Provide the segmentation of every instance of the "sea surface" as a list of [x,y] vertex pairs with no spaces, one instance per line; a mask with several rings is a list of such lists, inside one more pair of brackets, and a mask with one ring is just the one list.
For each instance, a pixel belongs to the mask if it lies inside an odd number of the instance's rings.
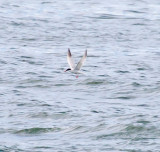
[[[80,0],[1,0],[0,3],[0,152],[160,152],[160,1],[156,0]],[[88,57],[82,69],[82,73],[78,78],[72,73],[63,71],[69,68],[66,57],[68,48],[70,48],[76,64],[83,55],[86,49],[88,50]]]

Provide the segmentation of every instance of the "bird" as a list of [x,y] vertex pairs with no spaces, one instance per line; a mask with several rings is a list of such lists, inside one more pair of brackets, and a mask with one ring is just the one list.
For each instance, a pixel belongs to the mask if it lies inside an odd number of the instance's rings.
[[72,58],[72,55],[70,49],[68,49],[67,58],[68,63],[70,67],[71,68],[66,69],[65,72],[70,71],[75,74],[77,74],[76,78],[78,78],[78,74],[80,74],[80,72],[79,72],[81,68],[84,63],[85,59],[86,61],[87,53],[87,49],[85,52],[83,56],[80,60],[76,66],[75,66],[74,62]]

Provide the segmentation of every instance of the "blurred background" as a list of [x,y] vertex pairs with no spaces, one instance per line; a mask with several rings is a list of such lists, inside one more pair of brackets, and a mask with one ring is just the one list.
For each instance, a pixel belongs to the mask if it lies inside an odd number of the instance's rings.
[[[0,151],[3,152],[54,152],[60,152],[64,151],[77,152],[107,152],[147,152],[151,151],[158,152],[160,148],[160,116],[159,112],[160,106],[160,78],[160,29],[160,2],[157,0],[106,0],[102,1],[94,0],[31,0],[1,0],[0,3]],[[84,75],[79,75],[78,79],[70,72],[64,72],[68,67],[66,56],[69,47],[77,63],[87,48],[88,52],[88,57],[82,69]]]

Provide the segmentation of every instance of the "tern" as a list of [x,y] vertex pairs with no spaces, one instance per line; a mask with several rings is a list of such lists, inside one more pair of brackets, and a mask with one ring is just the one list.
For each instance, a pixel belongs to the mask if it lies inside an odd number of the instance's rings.
[[[80,74],[80,72],[79,72],[81,68],[84,63],[85,59],[86,60],[87,55],[87,51],[86,49],[85,53],[81,59],[75,67],[75,65],[73,60],[72,57],[70,49],[68,49],[67,60],[70,67],[70,69],[69,67],[66,71],[65,69],[65,72],[70,71],[73,73],[78,74]],[[78,75],[75,77],[78,78]]]

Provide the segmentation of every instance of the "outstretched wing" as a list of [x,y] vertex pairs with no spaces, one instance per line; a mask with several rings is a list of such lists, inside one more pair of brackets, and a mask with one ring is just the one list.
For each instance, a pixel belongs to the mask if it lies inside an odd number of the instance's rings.
[[72,56],[70,50],[71,49],[68,49],[67,60],[69,65],[71,69],[72,70],[73,70],[75,66],[73,61]]
[[78,63],[76,67],[75,66],[75,70],[80,70],[82,66],[83,65],[85,60],[87,56],[87,51],[86,49],[85,53],[81,59]]

